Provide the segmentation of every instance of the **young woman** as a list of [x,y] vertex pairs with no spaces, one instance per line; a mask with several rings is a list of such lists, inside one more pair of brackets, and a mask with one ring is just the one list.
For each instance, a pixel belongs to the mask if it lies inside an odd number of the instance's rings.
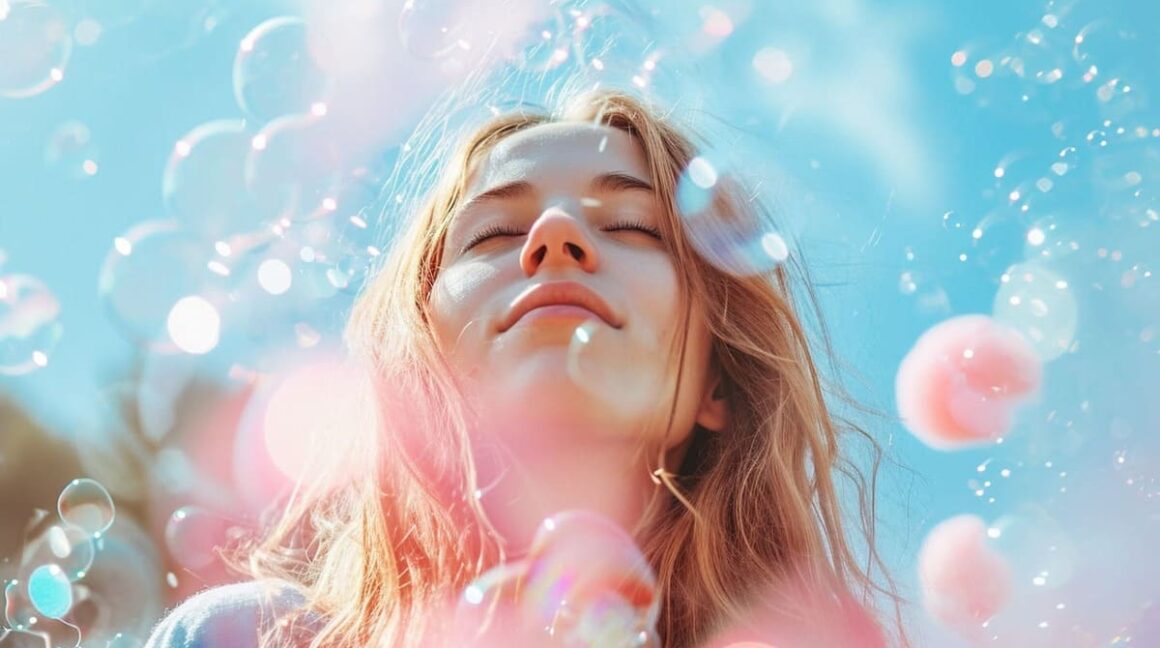
[[696,229],[678,207],[678,182],[698,151],[694,139],[640,100],[621,92],[603,91],[576,96],[548,115],[516,111],[491,120],[442,160],[442,178],[357,301],[347,330],[351,354],[369,366],[371,410],[365,424],[351,430],[311,483],[299,484],[279,523],[244,555],[252,583],[211,590],[186,602],[157,628],[149,646],[244,645],[261,645],[361,646],[430,645],[450,601],[487,570],[524,557],[540,522],[561,510],[592,510],[630,532],[655,574],[660,610],[654,641],[667,648],[702,646],[740,628],[787,627],[784,646],[885,645],[873,596],[881,592],[893,603],[896,645],[908,645],[894,584],[881,588],[860,565],[848,541],[835,482],[838,473],[855,477],[869,562],[882,566],[874,547],[873,493],[844,453],[847,429],[874,440],[830,413],[791,290],[791,271],[805,272],[794,258],[761,272],[740,273],[700,240],[729,241],[711,232],[761,231],[773,223],[735,179],[719,177]]

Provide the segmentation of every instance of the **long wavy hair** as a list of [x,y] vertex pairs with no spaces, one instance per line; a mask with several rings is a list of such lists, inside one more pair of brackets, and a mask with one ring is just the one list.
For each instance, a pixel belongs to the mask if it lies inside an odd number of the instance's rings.
[[[884,450],[869,432],[831,411],[826,394],[870,413],[821,377],[791,287],[802,285],[815,322],[822,323],[814,287],[796,254],[771,269],[745,275],[720,269],[699,252],[678,207],[678,180],[698,151],[696,139],[642,99],[620,90],[595,90],[571,98],[552,111],[516,110],[496,116],[457,145],[451,156],[423,162],[440,166],[442,174],[357,298],[345,334],[350,351],[368,370],[366,420],[332,444],[333,453],[308,482],[299,482],[268,530],[233,555],[249,577],[282,579],[297,585],[318,622],[309,646],[420,645],[446,602],[479,575],[505,560],[503,545],[476,498],[476,468],[470,449],[469,415],[449,365],[439,354],[429,323],[428,298],[438,271],[449,220],[463,199],[472,170],[500,140],[536,125],[565,120],[600,124],[629,133],[643,148],[662,209],[662,230],[679,275],[686,323],[694,307],[702,310],[713,338],[712,361],[719,372],[730,415],[726,429],[715,433],[696,427],[682,465],[665,467],[663,452],[650,467],[658,489],[635,536],[657,575],[662,604],[658,629],[665,648],[700,646],[729,624],[745,617],[755,599],[783,584],[807,582],[830,595],[856,601],[877,623],[891,613],[894,645],[910,646],[902,619],[903,599],[875,547],[875,483]],[[713,195],[710,213],[724,225],[774,226],[771,212],[737,179],[722,177]],[[845,520],[836,481],[849,477],[857,495],[857,514]],[[874,449],[868,478],[847,447],[858,436]],[[266,647],[292,644],[283,622],[262,637]],[[866,547],[864,568],[847,534],[851,525],[860,531]],[[809,598],[789,594],[778,606],[783,612]],[[687,340],[678,334],[671,353],[682,359]],[[830,339],[821,325],[822,352],[834,359]],[[676,403],[675,390],[667,416],[671,422]]]

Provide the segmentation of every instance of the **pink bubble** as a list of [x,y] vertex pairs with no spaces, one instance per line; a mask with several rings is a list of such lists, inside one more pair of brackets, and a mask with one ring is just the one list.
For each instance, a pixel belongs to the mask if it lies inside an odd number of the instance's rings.
[[919,551],[918,568],[925,610],[935,619],[968,637],[975,637],[981,630],[981,624],[1001,610],[1011,598],[1013,579],[1011,568],[1005,559],[987,546],[984,521],[973,515],[959,515],[942,522],[929,532]]
[[950,319],[936,325],[923,334],[901,363],[896,378],[896,390],[899,413],[908,429],[931,447],[947,450],[988,442],[1007,433],[1011,425],[1015,408],[1037,392],[1042,379],[1042,365],[1034,350],[1019,333],[983,315],[967,315]]

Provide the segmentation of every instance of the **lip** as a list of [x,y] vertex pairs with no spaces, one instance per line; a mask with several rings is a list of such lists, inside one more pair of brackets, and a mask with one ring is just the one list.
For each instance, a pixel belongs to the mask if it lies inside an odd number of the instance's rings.
[[[621,328],[620,319],[601,296],[577,281],[554,281],[534,285],[526,289],[512,301],[499,329],[501,333],[509,329],[526,314],[533,310],[548,306],[577,306],[591,312],[602,319],[605,323],[614,328]],[[572,309],[552,309],[563,311]]]

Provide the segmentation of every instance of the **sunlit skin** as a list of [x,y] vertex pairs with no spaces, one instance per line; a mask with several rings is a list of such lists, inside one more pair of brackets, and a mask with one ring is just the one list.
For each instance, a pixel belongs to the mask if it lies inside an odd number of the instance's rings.
[[[676,356],[668,354],[683,310],[675,264],[664,242],[648,232],[612,226],[625,220],[659,231],[662,215],[642,147],[624,131],[585,123],[562,123],[537,126],[504,139],[480,162],[469,181],[465,206],[454,215],[444,244],[443,261],[431,294],[432,326],[440,348],[452,365],[477,416],[472,431],[484,508],[515,556],[525,550],[541,520],[558,511],[583,507],[603,514],[632,530],[655,487],[647,461],[665,448],[667,469],[676,471],[695,422],[719,432],[727,421],[724,400],[712,398],[717,379],[710,372],[711,339],[702,315],[693,309],[673,432],[666,435],[664,425],[676,379]],[[514,298],[534,283],[575,280],[602,296],[616,317],[610,325],[591,313],[525,317],[505,331],[499,330]],[[581,374],[567,371],[575,329],[587,323],[593,336],[582,348]],[[516,232],[496,235],[464,251],[471,238],[495,223]],[[493,190],[516,182],[525,183],[496,197]],[[510,449],[511,459],[500,461],[496,446]],[[620,182],[607,182],[609,175],[620,175]]]

